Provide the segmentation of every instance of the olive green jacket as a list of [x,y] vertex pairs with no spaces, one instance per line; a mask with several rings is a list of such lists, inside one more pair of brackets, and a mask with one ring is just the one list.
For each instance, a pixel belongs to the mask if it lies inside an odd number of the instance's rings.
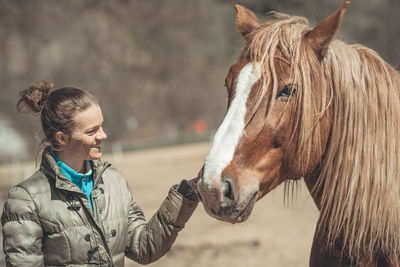
[[123,175],[106,162],[98,160],[93,161],[94,183],[92,194],[93,211],[91,210],[87,196],[73,183],[64,176],[48,150],[43,153],[40,169],[28,179],[11,188],[6,201],[1,219],[3,232],[3,247],[6,257],[7,266],[124,266],[124,256],[142,264],[148,264],[163,256],[170,248],[178,234],[197,206],[198,201],[187,198],[177,191],[177,185],[171,188],[168,195],[155,215],[147,223],[142,211],[134,200],[128,185]]

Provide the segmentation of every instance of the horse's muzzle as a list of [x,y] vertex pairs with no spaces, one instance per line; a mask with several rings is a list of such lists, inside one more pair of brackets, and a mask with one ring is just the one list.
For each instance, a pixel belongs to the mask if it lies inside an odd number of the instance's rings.
[[[233,223],[243,222],[248,218],[254,206],[256,199],[257,191],[250,195],[239,198],[232,185],[232,183],[227,180],[223,180],[220,182],[215,182],[211,184],[204,183],[204,179],[200,179],[198,186],[200,197],[207,213],[211,216],[221,220]],[[237,201],[242,198],[242,201]]]

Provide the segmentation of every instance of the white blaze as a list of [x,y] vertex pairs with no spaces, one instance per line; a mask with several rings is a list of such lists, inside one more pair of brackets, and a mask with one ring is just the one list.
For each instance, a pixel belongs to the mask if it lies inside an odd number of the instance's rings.
[[205,162],[204,171],[204,183],[209,184],[214,180],[214,182],[220,180],[222,171],[229,165],[233,158],[236,147],[243,133],[245,125],[245,117],[247,110],[246,105],[251,89],[261,76],[260,65],[257,61],[254,63],[249,63],[240,70],[237,80],[234,97],[223,121],[215,135],[212,146]]

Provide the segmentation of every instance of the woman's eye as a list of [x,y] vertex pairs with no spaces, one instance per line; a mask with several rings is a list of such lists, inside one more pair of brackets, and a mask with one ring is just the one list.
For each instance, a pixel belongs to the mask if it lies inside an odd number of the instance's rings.
[[96,133],[96,129],[94,129],[89,131],[88,130],[87,134],[92,135],[95,133]]
[[287,84],[289,85],[285,85],[283,89],[279,92],[277,98],[278,98],[282,97],[287,98],[294,94],[296,91],[296,89],[293,84]]

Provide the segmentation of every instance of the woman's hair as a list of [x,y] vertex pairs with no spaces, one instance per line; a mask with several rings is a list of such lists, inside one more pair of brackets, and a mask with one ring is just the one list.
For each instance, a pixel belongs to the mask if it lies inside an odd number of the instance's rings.
[[41,123],[44,137],[41,143],[42,145],[46,143],[51,146],[52,149],[57,151],[61,148],[55,137],[55,133],[60,131],[66,134],[70,134],[74,125],[74,118],[78,112],[88,109],[93,104],[99,105],[97,99],[89,93],[81,89],[72,87],[67,87],[54,90],[54,85],[51,81],[43,80],[19,92],[21,97],[17,103],[17,110],[20,112],[26,112],[41,113]]

